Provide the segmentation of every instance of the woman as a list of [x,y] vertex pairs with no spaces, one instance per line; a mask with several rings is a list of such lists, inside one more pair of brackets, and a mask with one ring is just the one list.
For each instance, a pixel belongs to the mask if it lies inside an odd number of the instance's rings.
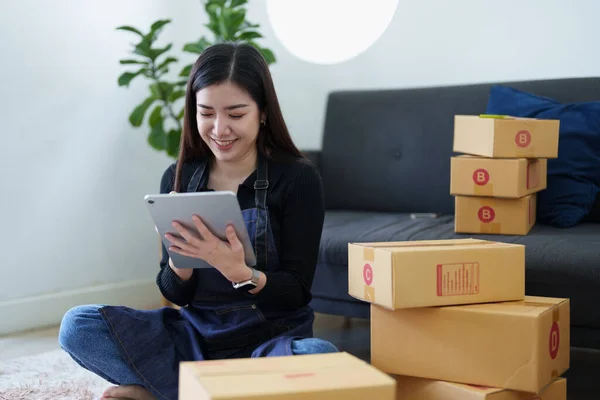
[[184,125],[178,162],[166,170],[161,181],[161,193],[215,190],[230,190],[236,192],[258,261],[255,269],[245,265],[243,249],[232,227],[227,233],[227,241],[222,241],[210,234],[199,217],[194,219],[202,240],[176,223],[172,226],[186,241],[167,234],[170,251],[208,261],[214,268],[204,269],[178,269],[171,260],[164,245],[157,284],[166,299],[182,307],[178,310],[166,307],[158,310],[137,310],[120,306],[80,306],[69,310],[63,318],[59,335],[60,345],[80,365],[117,385],[106,390],[103,398],[156,399],[176,399],[178,391],[178,364],[182,361],[250,357],[279,356],[338,351],[332,344],[312,337],[313,311],[308,305],[311,298],[310,291],[318,255],[324,216],[324,204],[319,174],[309,162],[305,161],[291,139],[284,121],[267,64],[259,52],[249,45],[228,43],[211,46],[200,55],[191,73],[186,95]]

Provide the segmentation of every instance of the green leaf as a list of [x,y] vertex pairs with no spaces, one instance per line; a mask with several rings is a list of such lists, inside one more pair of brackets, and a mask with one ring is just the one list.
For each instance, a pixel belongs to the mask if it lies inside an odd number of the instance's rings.
[[129,120],[133,126],[138,127],[142,124],[145,114],[149,107],[153,104],[156,99],[154,96],[150,96],[137,106],[130,115]]
[[211,45],[211,44],[205,37],[201,37],[198,41],[185,44],[184,48],[183,46],[183,51],[184,51],[195,54],[201,54],[205,49]]
[[231,3],[230,7],[233,8],[243,5],[247,3],[247,0],[232,0]]
[[162,48],[152,49],[150,49],[149,54],[149,58],[153,61],[154,61],[161,55],[168,51],[172,48],[172,44],[168,44],[168,45]]
[[191,64],[186,66],[185,66],[180,73],[179,76],[184,77],[189,77],[190,74],[193,67],[193,65]]
[[207,5],[209,6],[213,6],[224,7],[226,3],[227,0],[207,0]]
[[185,107],[179,112],[178,117],[179,121],[180,120],[184,117],[185,113]]
[[241,9],[239,10],[233,10],[228,20],[226,20],[227,28],[230,37],[234,36],[234,33],[238,31],[241,25],[244,21],[246,16],[246,9]]
[[179,151],[180,143],[181,131],[173,129],[168,132],[167,136],[166,145],[166,151],[169,156],[174,158],[177,157]]
[[121,86],[129,86],[130,83],[134,78],[147,70],[146,68],[142,68],[136,72],[125,72],[119,76],[118,81],[118,85]]
[[262,38],[264,36],[263,35],[256,31],[245,31],[247,32],[243,32],[238,35],[236,40],[243,41],[250,41],[254,39]]
[[155,32],[159,30],[164,26],[171,22],[171,19],[165,19],[163,20],[158,20],[152,24],[150,30],[152,31],[150,32]]
[[135,46],[133,53],[136,54],[146,57],[150,58],[151,46],[151,45],[150,41],[146,38],[145,37],[142,41]]
[[160,70],[166,67],[170,64],[178,61],[178,59],[173,57],[167,57],[159,66],[158,64],[157,70]]
[[164,131],[162,124],[156,124],[151,130],[148,136],[147,140],[151,147],[155,149],[160,151],[165,149],[167,144],[167,137]]
[[268,65],[269,65],[276,62],[276,59],[274,54],[270,49],[264,48],[259,48],[260,53],[262,54],[266,61]]
[[144,36],[142,32],[135,28],[131,26],[120,26],[116,28],[116,30],[120,30],[132,32],[138,34],[138,35],[143,37]]
[[252,24],[247,21],[245,21],[241,24],[240,29],[241,30],[252,29],[260,27],[260,24]]
[[122,59],[124,60],[120,60],[120,64],[125,65],[134,64],[147,65],[149,64],[145,61],[136,60],[132,59]]
[[167,82],[160,81],[162,82],[155,83],[150,86],[150,89],[152,94],[155,98],[163,100],[167,100],[171,94],[173,90],[173,85]]
[[179,90],[172,92],[169,97],[169,102],[174,102],[179,99],[185,97],[186,93],[186,91],[184,90]]
[[157,124],[162,124],[163,120],[162,111],[162,107],[161,105],[157,105],[153,110],[149,118],[149,124],[153,129]]

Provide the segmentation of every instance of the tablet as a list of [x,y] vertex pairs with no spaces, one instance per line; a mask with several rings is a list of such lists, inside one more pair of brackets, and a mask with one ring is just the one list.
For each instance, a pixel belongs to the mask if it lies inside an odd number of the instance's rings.
[[199,192],[168,194],[158,194],[146,195],[144,199],[159,235],[165,247],[175,266],[182,269],[195,268],[212,268],[212,266],[203,260],[196,258],[184,256],[168,250],[172,243],[164,237],[169,232],[181,239],[180,235],[172,225],[172,221],[178,221],[185,227],[197,233],[192,217],[194,214],[199,216],[212,233],[223,240],[227,241],[225,232],[228,225],[233,225],[237,235],[243,246],[245,255],[245,261],[248,266],[256,266],[256,257],[249,237],[236,194],[230,191],[214,191],[209,192]]

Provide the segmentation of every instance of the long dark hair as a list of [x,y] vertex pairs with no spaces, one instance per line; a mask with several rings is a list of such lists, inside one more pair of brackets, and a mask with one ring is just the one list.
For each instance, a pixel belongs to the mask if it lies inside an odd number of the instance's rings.
[[302,157],[301,153],[294,144],[291,138],[282,114],[268,65],[260,52],[251,45],[227,42],[213,45],[203,51],[192,68],[186,90],[184,118],[182,134],[173,190],[180,191],[182,167],[185,162],[204,157],[208,157],[212,160],[214,156],[209,148],[201,138],[197,128],[196,111],[196,93],[205,87],[230,81],[246,91],[257,104],[260,112],[266,111],[266,124],[261,126],[257,140],[257,151],[267,158],[272,154],[281,154],[296,157]]

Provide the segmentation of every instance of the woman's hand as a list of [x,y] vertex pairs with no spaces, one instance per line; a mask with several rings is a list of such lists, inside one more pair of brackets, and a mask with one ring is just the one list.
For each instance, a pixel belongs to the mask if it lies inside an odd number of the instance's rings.
[[201,259],[207,262],[222,273],[225,278],[232,282],[239,282],[245,280],[250,279],[252,272],[250,268],[245,264],[244,249],[235,232],[233,226],[229,225],[226,230],[227,241],[224,241],[214,235],[210,231],[198,216],[194,214],[193,219],[196,229],[191,231],[187,229],[175,220],[172,225],[185,240],[182,240],[171,234],[166,234],[165,237],[173,244],[169,249],[179,254],[190,257]]

